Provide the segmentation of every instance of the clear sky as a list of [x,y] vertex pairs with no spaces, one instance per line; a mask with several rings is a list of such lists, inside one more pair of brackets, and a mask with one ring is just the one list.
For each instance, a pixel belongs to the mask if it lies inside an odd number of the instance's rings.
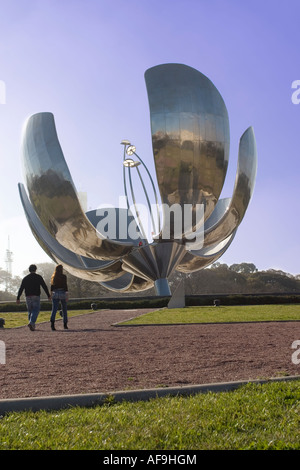
[[242,134],[251,124],[254,128],[258,151],[258,171],[254,195],[244,219],[231,246],[219,261],[228,263],[253,262],[260,270],[273,268],[296,274],[300,273],[299,248],[300,150],[300,106],[292,102],[292,81],[300,80],[299,41],[300,0],[23,0],[0,0],[0,224],[0,267],[5,268],[5,257],[9,236],[13,259],[13,275],[20,275],[32,263],[50,261],[34,238],[27,224],[19,198],[17,184],[23,181],[20,144],[23,124],[27,117],[37,112],[49,111],[54,114],[60,142],[77,190],[87,192],[88,208],[94,209],[104,203],[117,204],[122,191],[122,139],[131,140],[154,176],[149,113],[144,76],[146,69],[162,63],[175,62],[192,66],[206,75],[220,91],[228,109],[231,134],[229,169],[222,196],[231,196],[236,172],[238,143]]

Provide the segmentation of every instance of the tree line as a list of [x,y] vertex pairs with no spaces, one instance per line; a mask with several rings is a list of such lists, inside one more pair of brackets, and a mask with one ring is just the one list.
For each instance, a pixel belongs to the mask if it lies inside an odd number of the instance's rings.
[[[187,295],[216,294],[241,294],[276,293],[300,293],[300,274],[293,275],[280,270],[270,269],[263,271],[259,271],[253,263],[247,263],[233,264],[229,266],[227,264],[216,262],[206,269],[196,272],[188,274],[183,274],[176,271],[170,278],[170,285],[172,292],[183,279],[185,286],[185,291]],[[120,294],[111,292],[104,288],[97,282],[87,281],[67,273],[69,293],[70,298],[87,298],[137,296],[151,296],[156,294],[154,289],[138,293]],[[0,301],[8,301],[16,299],[17,293],[22,280],[20,276],[12,276],[5,270],[0,268]],[[37,265],[39,274],[43,276],[48,286],[55,267],[55,263],[41,263]],[[28,271],[24,271],[24,276],[28,274]]]

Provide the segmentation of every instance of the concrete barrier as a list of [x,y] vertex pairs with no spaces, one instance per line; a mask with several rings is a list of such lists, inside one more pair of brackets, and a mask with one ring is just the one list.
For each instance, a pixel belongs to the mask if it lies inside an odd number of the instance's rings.
[[260,384],[285,381],[300,380],[300,376],[287,376],[289,377],[272,378],[264,380],[252,380],[246,381],[226,382],[179,387],[169,387],[150,389],[133,390],[102,393],[50,396],[13,399],[0,399],[0,416],[10,412],[19,411],[59,410],[74,407],[90,407],[103,404],[110,401],[114,402],[131,401],[141,401],[168,396],[188,396],[200,393],[230,391],[249,383]]

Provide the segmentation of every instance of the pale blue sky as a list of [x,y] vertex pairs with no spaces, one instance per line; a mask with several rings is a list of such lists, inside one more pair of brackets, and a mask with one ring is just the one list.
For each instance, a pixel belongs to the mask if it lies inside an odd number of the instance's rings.
[[49,111],[54,113],[60,141],[77,189],[88,193],[88,208],[94,208],[103,203],[117,204],[122,191],[122,139],[130,139],[136,146],[138,152],[154,174],[148,105],[144,76],[146,68],[166,62],[182,63],[193,67],[205,74],[216,86],[225,100],[230,119],[231,141],[229,169],[222,196],[230,196],[234,185],[239,138],[250,124],[254,127],[258,151],[258,174],[253,199],[232,244],[220,261],[225,263],[254,262],[259,269],[276,268],[295,274],[299,273],[299,195],[300,106],[292,103],[292,82],[300,79],[299,50],[300,37],[299,28],[300,1],[296,0],[275,1],[262,0],[0,0],[0,79],[6,84],[6,104],[0,104],[0,154],[1,158],[0,185],[0,266],[5,268],[5,252],[9,235],[11,249],[14,253],[13,274],[19,274],[33,262],[37,263],[50,260],[37,243],[29,230],[18,195],[17,184],[23,180],[20,147],[22,126],[27,117],[36,112]]

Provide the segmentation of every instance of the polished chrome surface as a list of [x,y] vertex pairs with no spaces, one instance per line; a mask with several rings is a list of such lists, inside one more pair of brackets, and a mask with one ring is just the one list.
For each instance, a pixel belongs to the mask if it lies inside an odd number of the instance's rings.
[[86,217],[81,207],[76,190],[62,152],[57,135],[53,115],[49,113],[39,113],[30,117],[26,125],[23,137],[23,160],[26,178],[26,183],[30,200],[41,221],[50,234],[61,244],[80,255],[97,259],[117,259],[130,251],[132,243],[119,243],[102,238]]
[[[125,244],[129,242],[134,246],[138,246],[143,239],[139,237],[140,233],[135,218],[129,209],[110,207],[106,208],[100,208],[86,212],[86,216],[93,226],[104,236],[114,241]],[[108,233],[106,230],[106,226],[112,228]],[[133,232],[137,238],[130,237]]]
[[115,280],[106,282],[99,283],[104,287],[112,291],[119,292],[138,292],[150,289],[153,285],[153,282],[148,280],[143,279],[137,276],[135,276],[129,273],[125,273],[123,276]]
[[154,243],[134,249],[131,253],[127,255],[122,259],[123,265],[122,264],[123,269],[148,280],[154,281],[160,278],[168,278],[178,264],[186,253],[185,247],[181,244],[174,242],[167,242],[163,243]]
[[41,222],[31,204],[28,198],[24,185],[19,184],[19,192],[24,211],[33,234],[40,245],[52,260],[58,264],[62,264],[66,267],[67,271],[84,279],[94,281],[108,281],[113,280],[123,275],[122,265],[120,260],[105,261],[97,260],[81,256],[69,250],[62,245],[53,237],[49,233]]
[[[129,193],[125,176],[127,173],[133,202],[137,206],[131,172],[136,172],[147,198],[148,208],[151,212],[150,199],[139,169],[145,168],[154,192],[158,223],[153,241],[149,244],[138,216],[134,218],[135,227],[140,229],[140,237],[132,240],[128,234],[121,237],[120,222],[115,236],[111,237],[104,231],[103,217],[96,210],[83,213],[76,190],[58,140],[53,115],[49,113],[39,113],[30,117],[26,124],[23,140],[23,160],[27,191],[23,185],[19,185],[20,196],[29,225],[39,244],[56,263],[63,264],[67,271],[81,278],[97,281],[107,289],[118,292],[133,292],[146,290],[154,286],[158,295],[169,293],[168,278],[175,269],[186,274],[202,269],[217,260],[228,249],[245,214],[253,193],[257,168],[257,153],[254,132],[250,126],[241,137],[239,147],[238,165],[232,197],[220,199],[228,165],[229,151],[229,124],[227,110],[221,95],[209,79],[193,68],[180,64],[162,64],[146,71],[145,78],[149,102],[153,153],[159,190],[164,211],[163,226],[159,216],[159,203],[153,180],[146,165],[136,152],[135,146],[127,139],[120,142],[124,147],[123,165],[125,196]],[[179,239],[174,236],[175,230],[166,240],[163,236],[167,209],[178,203],[182,209],[189,204],[194,208],[198,203],[204,206],[204,215],[201,223],[193,221],[188,229],[198,235],[203,234],[203,243],[188,241],[181,232]],[[116,213],[128,227],[133,220],[130,212],[125,209],[116,208]]]
[[242,220],[253,194],[257,170],[257,151],[253,127],[249,127],[242,136],[240,140],[239,148],[238,165],[233,195],[228,206],[224,208],[223,214],[216,224],[204,226],[204,246],[208,246],[216,243],[228,237],[238,227]]
[[197,70],[181,64],[165,64],[148,69],[145,74],[150,110],[152,141],[158,184],[163,204],[205,204],[205,218],[209,217],[213,210],[221,193],[228,165],[229,151],[229,124],[227,110],[221,95],[209,79]]
[[188,251],[183,258],[179,264],[176,268],[176,270],[181,272],[188,273],[194,272],[204,268],[210,265],[218,260],[224,253],[228,248],[232,242],[236,232],[234,231],[229,237],[221,242],[214,245],[208,248],[204,248],[200,250],[194,251]]

